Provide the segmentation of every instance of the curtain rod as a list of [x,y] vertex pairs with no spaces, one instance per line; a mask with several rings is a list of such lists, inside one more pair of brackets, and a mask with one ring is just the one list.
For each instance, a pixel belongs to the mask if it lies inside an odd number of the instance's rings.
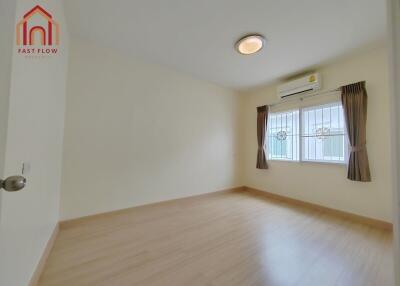
[[340,90],[340,88],[335,88],[337,89],[334,89],[318,92],[307,94],[303,96],[299,97],[294,97],[296,98],[290,99],[284,100],[284,101],[269,105],[269,107],[271,107],[294,101],[299,100],[301,101],[307,98],[324,95],[335,92],[339,92]]

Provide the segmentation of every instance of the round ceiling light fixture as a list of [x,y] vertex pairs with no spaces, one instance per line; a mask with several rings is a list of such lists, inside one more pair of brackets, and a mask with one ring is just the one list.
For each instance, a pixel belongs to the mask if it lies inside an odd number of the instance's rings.
[[237,51],[241,54],[246,55],[250,55],[258,52],[264,47],[265,43],[265,39],[262,35],[256,34],[251,34],[244,37],[243,37],[237,41],[235,46]]

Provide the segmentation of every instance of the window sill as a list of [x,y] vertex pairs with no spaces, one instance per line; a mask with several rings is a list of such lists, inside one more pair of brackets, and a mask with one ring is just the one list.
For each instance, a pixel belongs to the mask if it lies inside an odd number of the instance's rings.
[[334,161],[335,162],[318,161],[312,161],[304,160],[302,161],[298,161],[301,163],[310,164],[314,164],[312,163],[316,164],[329,165],[342,166],[346,167],[348,165],[344,162],[340,162]]
[[296,160],[292,160],[276,159],[268,159],[268,162],[279,162],[294,163],[301,163],[300,161]]
[[309,161],[305,160],[301,161],[296,160],[285,160],[273,159],[269,159],[268,162],[279,162],[290,163],[309,164],[326,165],[339,166],[346,167],[347,165],[346,163],[342,162],[332,162],[314,161]]

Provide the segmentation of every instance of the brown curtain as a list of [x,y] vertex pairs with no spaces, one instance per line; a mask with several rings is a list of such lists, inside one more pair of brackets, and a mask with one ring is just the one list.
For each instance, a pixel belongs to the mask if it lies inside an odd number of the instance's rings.
[[265,145],[266,134],[266,130],[268,118],[268,113],[269,109],[267,105],[263,106],[257,107],[257,139],[258,143],[257,160],[256,168],[259,169],[268,169],[268,166],[264,147]]
[[341,87],[341,98],[344,111],[344,115],[351,148],[351,151],[348,166],[348,179],[355,181],[370,182],[371,178],[367,152],[366,145],[366,132],[367,110],[367,93],[365,87],[365,81],[356,83]]

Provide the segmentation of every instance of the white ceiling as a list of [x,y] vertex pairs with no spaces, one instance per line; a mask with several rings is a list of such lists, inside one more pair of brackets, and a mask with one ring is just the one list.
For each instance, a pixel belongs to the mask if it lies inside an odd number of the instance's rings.
[[[65,0],[69,29],[73,36],[80,36],[117,49],[127,54],[167,66],[205,80],[211,81],[228,87],[241,89],[260,85],[340,56],[384,39],[386,22],[385,11],[385,0],[155,0]],[[267,39],[267,46],[262,52],[251,56],[239,55],[234,49],[235,40],[250,32],[262,33]]]

